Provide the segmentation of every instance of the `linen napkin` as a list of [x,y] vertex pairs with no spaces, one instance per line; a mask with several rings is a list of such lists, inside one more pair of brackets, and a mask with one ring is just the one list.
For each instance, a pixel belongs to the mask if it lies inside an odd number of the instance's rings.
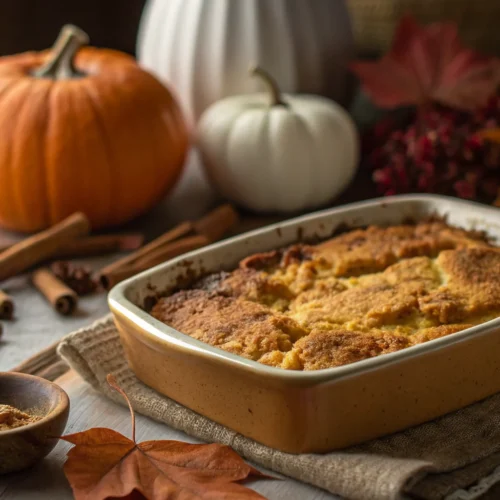
[[324,454],[288,454],[262,445],[204,417],[147,387],[137,379],[127,364],[117,330],[110,315],[92,325],[71,334],[62,340],[58,348],[59,355],[90,384],[114,401],[123,404],[124,400],[108,387],[105,376],[111,372],[128,395],[136,411],[204,441],[226,444],[248,460],[269,469],[317,486],[345,498],[363,500],[389,500],[403,498],[434,500],[446,498],[453,500],[476,499],[500,478],[500,393],[471,406],[438,419],[401,432],[342,450]]

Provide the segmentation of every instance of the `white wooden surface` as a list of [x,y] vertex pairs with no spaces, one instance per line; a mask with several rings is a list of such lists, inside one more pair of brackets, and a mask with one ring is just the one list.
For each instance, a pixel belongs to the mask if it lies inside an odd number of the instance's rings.
[[[60,441],[56,447],[48,457],[30,470],[6,476],[0,476],[0,500],[64,500],[72,498],[72,492],[64,476],[62,468],[70,444]],[[67,434],[84,430],[93,427],[110,427],[130,437],[130,417],[127,409],[117,405],[103,397],[86,384],[74,372],[69,372],[57,381],[68,393],[72,405],[68,424],[66,430]],[[324,491],[290,479],[286,478],[279,480],[264,480],[248,482],[248,485],[270,500],[302,500],[306,499],[317,500],[333,500],[339,498]],[[178,431],[138,414],[136,424],[138,442],[155,439],[170,439],[191,442],[199,442]]]

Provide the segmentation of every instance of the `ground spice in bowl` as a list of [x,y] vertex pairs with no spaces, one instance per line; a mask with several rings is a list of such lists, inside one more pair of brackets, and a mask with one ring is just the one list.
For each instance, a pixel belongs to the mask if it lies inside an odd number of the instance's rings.
[[29,414],[22,411],[10,405],[0,404],[0,432],[10,430],[24,426],[39,421],[42,417]]

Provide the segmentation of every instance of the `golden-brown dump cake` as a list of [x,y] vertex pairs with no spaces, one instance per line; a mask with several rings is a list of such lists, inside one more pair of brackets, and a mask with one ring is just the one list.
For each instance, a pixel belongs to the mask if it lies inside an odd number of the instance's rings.
[[448,226],[442,221],[384,228],[376,227],[354,230],[317,245],[295,245],[285,249],[249,256],[234,271],[209,275],[188,289],[160,299],[150,312],[154,317],[180,331],[209,344],[271,366],[299,370],[314,370],[342,365],[394,351],[453,333],[500,316],[500,248],[492,246],[479,234]]

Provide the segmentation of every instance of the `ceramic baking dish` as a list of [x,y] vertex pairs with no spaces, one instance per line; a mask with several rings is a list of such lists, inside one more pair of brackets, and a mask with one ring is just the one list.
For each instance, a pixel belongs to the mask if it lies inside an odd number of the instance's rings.
[[444,216],[451,225],[487,231],[494,241],[500,242],[500,210],[450,198],[424,195],[411,195],[388,198],[353,204],[304,216],[235,237],[172,260],[120,283],[109,293],[109,302],[131,368],[144,383],[184,405],[261,443],[288,452],[322,452],[343,447],[393,432],[430,420],[484,398],[500,390],[500,318],[451,335],[388,354],[339,367],[309,372],[290,371],[266,366],[213,347],[174,330],[150,316],[142,308],[154,294],[177,286],[179,282],[207,272],[234,268],[240,259],[256,252],[266,251],[313,237],[329,237],[338,227],[356,227],[370,224],[391,225],[410,219],[418,220],[433,215]]

